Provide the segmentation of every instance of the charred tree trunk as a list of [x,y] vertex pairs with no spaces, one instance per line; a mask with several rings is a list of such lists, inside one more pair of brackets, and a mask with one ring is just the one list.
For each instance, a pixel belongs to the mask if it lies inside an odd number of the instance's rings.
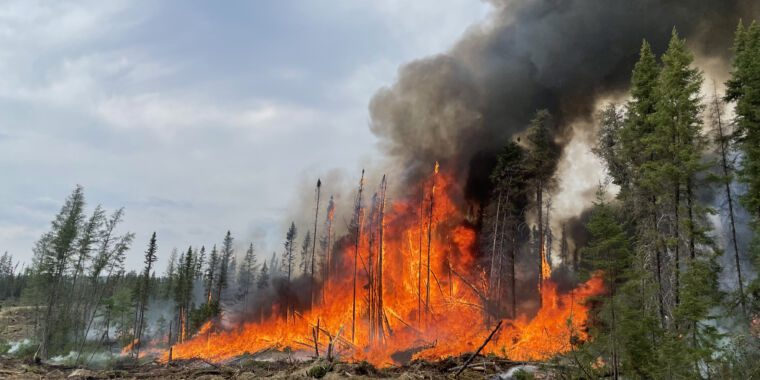
[[434,170],[433,183],[431,190],[430,204],[429,208],[428,219],[429,220],[427,234],[427,270],[426,293],[426,313],[429,318],[430,308],[430,283],[431,265],[430,267],[431,255],[432,231],[434,216],[434,207],[435,201],[436,181],[439,168],[438,162],[436,161]]
[[539,303],[539,307],[541,307],[543,302],[542,297],[543,288],[544,258],[543,246],[544,242],[543,217],[543,184],[539,181],[536,189],[537,193],[536,197],[537,201],[538,214],[538,244],[539,264],[538,281]]
[[378,252],[377,285],[377,320],[381,322],[378,323],[377,331],[380,342],[383,342],[385,335],[383,324],[384,316],[383,293],[383,278],[384,234],[384,216],[386,197],[386,192],[387,186],[386,177],[384,174],[381,184],[381,194],[379,210],[379,225]]
[[[497,199],[497,204],[496,215],[494,219],[493,237],[491,251],[491,265],[489,279],[489,297],[491,302],[493,302],[497,292],[496,285],[497,268],[496,267],[496,251],[501,208],[502,195],[500,190]],[[491,313],[486,313],[486,324],[490,326],[490,317]]]
[[314,232],[312,242],[311,267],[310,271],[311,279],[311,307],[313,308],[315,300],[315,291],[316,285],[314,273],[315,271],[316,251],[317,231],[319,205],[320,199],[321,181],[322,180],[318,179],[316,187],[316,206],[315,211]]
[[512,319],[516,319],[516,274],[515,270],[516,266],[517,235],[517,226],[513,226],[511,230],[510,260],[510,264],[511,298],[511,315]]
[[729,218],[729,222],[731,230],[731,239],[734,255],[740,300],[740,304],[744,313],[746,313],[746,302],[744,292],[742,273],[741,269],[737,236],[736,229],[734,208],[733,207],[733,195],[730,184],[732,171],[729,162],[729,154],[728,139],[723,129],[721,108],[717,94],[714,95],[714,121],[717,134],[717,138],[719,146],[720,164],[723,176],[724,187],[728,205]]
[[355,242],[354,251],[355,255],[354,260],[353,288],[352,307],[352,337],[351,335],[352,344],[355,340],[356,318],[356,291],[358,268],[359,250],[359,246],[361,234],[362,215],[361,214],[361,200],[364,182],[364,169],[362,171],[355,209],[355,220],[356,224],[355,231]]
[[423,232],[424,218],[423,213],[425,196],[424,195],[424,187],[421,191],[420,205],[419,216],[419,234],[418,257],[418,304],[417,317],[418,327],[421,327],[422,303],[422,299],[421,295],[422,291],[421,287],[422,267],[422,254]]

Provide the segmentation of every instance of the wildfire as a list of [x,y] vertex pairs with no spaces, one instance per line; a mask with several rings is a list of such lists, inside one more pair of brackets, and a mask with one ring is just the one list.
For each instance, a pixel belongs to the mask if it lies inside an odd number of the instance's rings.
[[541,258],[541,264],[542,262],[541,268],[542,274],[541,272],[542,279],[546,280],[551,278],[551,274],[552,274],[551,268],[546,257],[546,250],[544,245],[542,245],[540,254]]
[[[365,360],[381,366],[397,363],[401,351],[416,358],[436,359],[473,351],[484,341],[492,326],[486,326],[482,295],[477,289],[482,271],[477,268],[476,231],[465,222],[463,214],[452,200],[461,198],[460,189],[452,185],[451,176],[439,171],[437,162],[434,175],[420,187],[428,188],[425,208],[431,214],[421,219],[419,199],[389,202],[379,224],[384,228],[381,249],[370,233],[361,233],[358,250],[359,272],[356,288],[353,287],[354,259],[354,238],[336,241],[333,257],[339,257],[323,289],[328,289],[321,302],[309,310],[283,316],[280,305],[273,305],[268,317],[231,331],[210,332],[211,324],[204,325],[203,332],[173,348],[173,358],[201,357],[210,360],[222,360],[243,354],[289,347],[314,354],[316,340],[320,354],[325,355],[329,345],[333,346],[333,353],[349,360]],[[551,272],[542,251],[543,272],[542,307],[532,318],[522,314],[514,320],[505,320],[504,327],[483,350],[517,360],[542,359],[569,350],[572,339],[586,339],[584,328],[588,311],[583,300],[604,290],[601,277],[594,277],[567,294],[560,294],[551,278]],[[381,252],[381,271],[373,273],[367,266]],[[356,316],[355,335],[352,343],[352,308],[354,289],[356,293]],[[372,282],[372,276],[382,276],[379,294]],[[431,206],[435,189],[435,208]],[[384,334],[376,334],[379,328]]]

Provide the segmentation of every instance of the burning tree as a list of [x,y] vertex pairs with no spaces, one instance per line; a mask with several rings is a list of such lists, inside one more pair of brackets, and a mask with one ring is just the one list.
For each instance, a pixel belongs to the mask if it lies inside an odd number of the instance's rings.
[[536,196],[535,201],[537,220],[537,244],[539,261],[538,283],[539,295],[542,291],[544,280],[550,277],[551,271],[546,256],[544,210],[544,196],[548,189],[552,187],[555,181],[554,175],[560,152],[559,148],[555,142],[552,131],[553,125],[552,118],[548,111],[542,110],[537,113],[530,126],[527,139],[530,145],[530,151],[527,162],[527,166],[530,173]]
[[[281,299],[273,303],[273,313],[279,302],[285,305],[292,318],[262,317],[261,322],[248,324],[240,330],[214,333],[196,341],[188,341],[174,348],[175,357],[199,356],[215,359],[232,356],[243,351],[253,352],[272,346],[308,345],[312,348],[333,346],[337,353],[378,363],[388,361],[397,352],[411,350],[424,358],[438,358],[464,351],[472,344],[480,344],[490,330],[486,328],[473,328],[483,316],[486,293],[481,285],[475,227],[466,219],[457,202],[462,193],[450,174],[441,171],[437,168],[425,179],[414,185],[410,192],[417,195],[426,188],[427,197],[423,211],[424,227],[420,228],[418,198],[400,195],[390,202],[387,176],[383,178],[365,207],[364,194],[368,188],[362,175],[355,199],[349,233],[335,241],[335,253],[329,255],[336,267],[324,281],[324,288],[330,290],[322,303],[292,303],[290,292],[280,294]],[[507,349],[513,358],[542,358],[568,349],[572,337],[583,336],[582,326],[588,311],[581,303],[583,299],[602,290],[601,280],[593,278],[570,294],[560,294],[549,278],[542,295],[544,305],[533,320],[524,315],[516,317],[484,347],[484,353]],[[508,203],[519,203],[520,195],[502,193],[503,211],[498,217],[510,233],[515,230],[517,209]],[[516,184],[522,176],[510,166],[503,168],[501,179]],[[424,324],[413,326],[413,320],[420,315],[426,315]],[[305,272],[302,279],[290,278],[295,284],[309,278],[311,273]],[[503,245],[518,244],[505,235]],[[519,158],[519,150],[512,146],[507,150]],[[516,159],[505,154],[504,165]],[[342,335],[349,327],[354,338]],[[447,343],[435,346],[435,340]],[[572,320],[570,327],[564,322]]]

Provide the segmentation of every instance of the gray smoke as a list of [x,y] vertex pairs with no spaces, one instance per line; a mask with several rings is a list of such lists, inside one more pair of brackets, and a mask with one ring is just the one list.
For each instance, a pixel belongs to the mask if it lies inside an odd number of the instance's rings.
[[[524,129],[536,110],[546,108],[552,112],[560,127],[582,120],[591,120],[596,100],[605,95],[625,90],[642,41],[646,38],[658,54],[665,50],[672,28],[676,27],[699,56],[727,59],[735,28],[740,18],[749,19],[758,14],[758,5],[748,0],[696,0],[684,1],[662,0],[493,0],[494,10],[487,20],[471,27],[449,52],[411,62],[399,68],[397,83],[377,91],[370,105],[371,129],[390,158],[393,166],[404,168],[406,178],[416,178],[430,171],[435,160],[470,184],[482,182],[488,171],[481,164],[510,138]],[[569,129],[557,138],[567,141]]]

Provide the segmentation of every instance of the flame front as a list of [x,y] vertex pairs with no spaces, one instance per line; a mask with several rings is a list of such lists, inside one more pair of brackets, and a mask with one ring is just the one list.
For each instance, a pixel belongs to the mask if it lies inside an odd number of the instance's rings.
[[541,258],[541,275],[543,280],[546,280],[551,278],[552,271],[549,263],[547,259],[546,254],[545,244],[542,244],[540,254]]
[[[462,199],[460,190],[436,164],[434,175],[420,184],[424,208],[418,199],[389,202],[382,221],[382,269],[374,274],[382,276],[381,295],[371,295],[373,270],[367,268],[375,258],[369,253],[379,245],[363,232],[359,245],[359,275],[356,292],[356,335],[351,342],[353,290],[354,245],[336,243],[333,258],[340,257],[323,287],[321,301],[309,310],[283,316],[279,305],[265,318],[229,331],[211,332],[208,325],[194,337],[173,347],[173,358],[201,357],[210,360],[222,360],[243,354],[288,347],[314,353],[315,330],[320,354],[324,355],[331,339],[334,347],[333,353],[349,360],[365,360],[380,366],[398,363],[399,352],[415,358],[436,359],[473,351],[487,338],[495,318],[486,318],[484,294],[478,287],[486,282],[484,271],[477,266],[476,232],[465,220],[453,199]],[[551,274],[542,249],[541,258],[545,268],[541,308],[533,318],[522,315],[513,320],[506,320],[501,331],[484,348],[483,353],[492,353],[518,360],[541,360],[569,350],[573,339],[586,339],[584,327],[588,311],[583,300],[604,290],[601,277],[594,277],[567,294],[560,294],[550,278]],[[381,314],[373,310],[373,300],[381,298]]]

